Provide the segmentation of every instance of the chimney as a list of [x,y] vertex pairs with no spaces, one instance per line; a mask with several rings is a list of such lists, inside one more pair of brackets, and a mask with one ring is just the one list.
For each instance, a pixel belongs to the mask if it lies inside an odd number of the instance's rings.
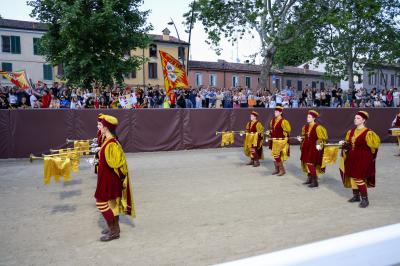
[[309,70],[309,64],[307,62],[303,67],[304,69]]
[[169,41],[170,39],[170,32],[168,28],[166,28],[162,31],[163,35],[163,40],[165,41]]

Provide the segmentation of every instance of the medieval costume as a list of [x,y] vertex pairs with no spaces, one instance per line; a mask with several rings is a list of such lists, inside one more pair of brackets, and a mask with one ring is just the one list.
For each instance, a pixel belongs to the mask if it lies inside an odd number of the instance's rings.
[[95,193],[96,205],[102,214],[108,225],[108,229],[103,231],[104,236],[99,239],[102,241],[108,241],[119,238],[120,231],[119,224],[119,214],[125,214],[135,218],[135,212],[132,191],[132,187],[130,181],[126,159],[121,145],[114,134],[119,121],[115,117],[104,115],[101,118],[98,126],[105,138],[102,144],[99,152],[97,188]]
[[353,189],[353,196],[348,202],[360,202],[359,207],[364,208],[369,205],[367,190],[367,187],[375,187],[375,162],[379,146],[380,146],[380,139],[378,135],[370,129],[365,127],[365,122],[369,117],[368,113],[364,111],[359,111],[355,116],[354,122],[357,127],[348,131],[344,142],[343,143],[343,150],[341,168],[342,180],[345,187]]
[[246,125],[245,137],[244,146],[244,152],[246,156],[250,157],[250,161],[246,165],[253,165],[253,167],[257,167],[260,165],[259,160],[264,158],[263,153],[263,144],[264,128],[261,122],[257,121],[259,113],[253,111],[251,114],[251,120]]
[[[308,185],[310,187],[318,187],[318,175],[324,172],[324,168],[321,168],[322,165],[323,151],[321,144],[325,143],[328,137],[326,129],[320,124],[315,122],[315,119],[320,115],[314,110],[309,110],[307,117],[307,124],[302,127],[301,154],[301,158],[302,168],[304,172],[308,175],[308,180],[302,184]],[[320,145],[321,149],[317,149],[317,145]]]
[[283,163],[283,161],[287,160],[290,155],[290,149],[288,140],[291,130],[290,122],[282,117],[283,107],[277,106],[274,112],[275,117],[270,121],[269,128],[270,128],[269,135],[270,138],[269,143],[269,149],[271,149],[271,154],[274,160],[275,171],[271,174],[281,176],[285,174],[285,169]]

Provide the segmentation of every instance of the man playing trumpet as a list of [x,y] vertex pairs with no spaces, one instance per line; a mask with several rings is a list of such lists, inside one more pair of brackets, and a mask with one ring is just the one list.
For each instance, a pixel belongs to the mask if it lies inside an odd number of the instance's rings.
[[343,146],[344,170],[342,174],[342,180],[345,187],[353,189],[353,197],[347,201],[352,202],[360,202],[359,207],[364,208],[369,205],[367,190],[367,187],[375,187],[375,162],[379,146],[380,146],[380,139],[378,135],[370,129],[366,128],[365,124],[367,119],[369,118],[369,114],[364,111],[360,111],[355,115],[354,122],[356,127],[348,131],[346,135],[345,140],[340,142]]
[[[302,184],[307,185],[310,187],[318,187],[318,174],[323,173],[325,169],[321,169],[323,154],[323,150],[320,144],[325,143],[328,137],[326,129],[321,125],[315,121],[319,116],[318,112],[314,110],[309,110],[307,117],[307,124],[302,127],[302,136],[298,139],[301,143],[301,157],[302,169],[308,175],[307,181]],[[320,148],[321,149],[316,149],[318,144]]]
[[272,174],[273,175],[277,174],[279,176],[284,176],[285,172],[283,161],[288,159],[289,155],[289,145],[288,140],[291,130],[290,122],[282,117],[283,107],[277,106],[274,111],[274,118],[270,122],[269,126],[270,130],[268,131],[270,139],[269,142],[269,149],[271,149],[271,153],[274,160],[275,170]]
[[258,112],[252,111],[250,117],[250,121],[246,125],[246,135],[244,145],[244,152],[246,156],[250,157],[250,161],[246,165],[253,165],[254,168],[260,166],[259,160],[263,158],[263,144],[264,128],[261,122],[258,121]]
[[108,241],[118,239],[120,235],[119,218],[120,213],[135,217],[135,213],[132,192],[126,159],[124,153],[115,133],[118,121],[115,117],[107,115],[102,115],[98,122],[98,128],[104,138],[99,152],[98,169],[98,177],[97,186],[95,194],[96,201],[96,205],[106,221],[108,228],[101,233],[105,234],[99,239],[102,241]]

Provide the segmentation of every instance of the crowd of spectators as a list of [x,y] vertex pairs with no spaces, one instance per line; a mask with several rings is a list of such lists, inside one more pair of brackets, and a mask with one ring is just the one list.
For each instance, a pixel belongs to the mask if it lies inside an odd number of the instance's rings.
[[319,89],[306,87],[300,92],[291,87],[287,87],[281,90],[277,89],[265,89],[251,90],[239,87],[231,88],[220,88],[208,87],[190,88],[186,90],[177,89],[167,96],[164,90],[158,86],[134,87],[129,86],[122,88],[117,86],[113,87],[87,89],[71,88],[61,83],[55,83],[50,87],[44,83],[38,82],[34,89],[23,90],[17,87],[0,86],[0,109],[52,108],[67,108],[71,109],[94,108],[122,108],[118,97],[128,94],[135,98],[133,108],[246,108],[250,107],[273,108],[278,105],[290,108],[331,107],[335,108],[344,107],[399,107],[399,92],[397,88],[393,88],[378,90],[374,87],[370,92],[365,89],[343,90],[339,88],[333,88]]

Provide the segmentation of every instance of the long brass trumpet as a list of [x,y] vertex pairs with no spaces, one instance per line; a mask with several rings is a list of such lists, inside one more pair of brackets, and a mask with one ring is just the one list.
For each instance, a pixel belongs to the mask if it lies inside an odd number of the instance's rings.
[[56,149],[51,149],[49,150],[51,154],[52,153],[59,153],[60,151],[63,152],[63,151],[66,152],[66,151],[70,152],[74,151],[85,152],[90,152],[90,150],[86,149],[81,149],[80,147],[78,148],[72,148]]
[[97,139],[96,138],[83,140],[76,140],[68,139],[67,137],[66,142],[67,144],[72,143],[74,143],[76,141],[83,142],[88,141],[90,143],[96,143],[97,141]]

